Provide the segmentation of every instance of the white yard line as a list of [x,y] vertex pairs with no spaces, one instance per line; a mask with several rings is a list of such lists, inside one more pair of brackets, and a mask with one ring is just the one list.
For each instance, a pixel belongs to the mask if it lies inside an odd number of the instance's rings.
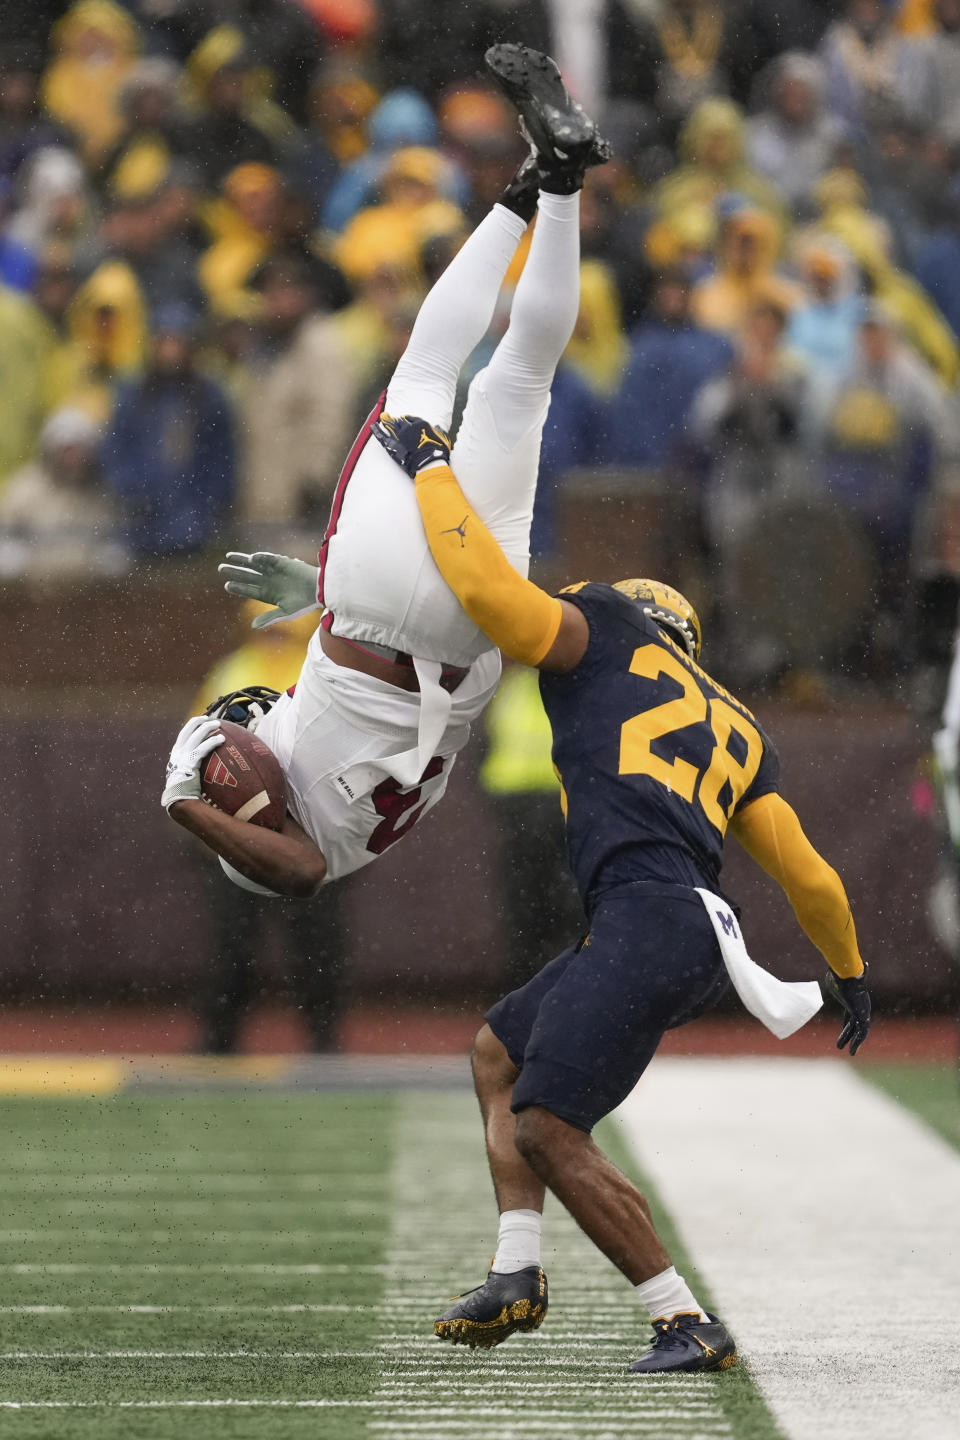
[[625,1136],[668,1208],[724,1319],[729,1323],[765,1397],[790,1440],[957,1440],[960,1435],[960,1156],[903,1108],[858,1078],[849,1063],[833,1061],[663,1059],[654,1065],[617,1115]]
[[191,1350],[169,1351],[132,1350],[72,1351],[39,1351],[20,1350],[0,1353],[0,1361],[127,1360],[173,1361],[194,1360],[326,1360],[338,1363],[345,1359],[376,1359],[379,1351],[298,1351],[294,1352],[238,1350],[234,1351],[213,1351]]
[[3,1173],[0,1177],[0,1194],[39,1194],[57,1198],[71,1192],[138,1192],[179,1193],[186,1189],[221,1192],[282,1194],[286,1191],[328,1192],[330,1197],[337,1197],[345,1191],[354,1192],[381,1191],[383,1184],[382,1176],[350,1174],[343,1176],[309,1172],[229,1173],[173,1170],[169,1173],[111,1171],[107,1172],[74,1172],[63,1168],[56,1172]]
[[446,1346],[432,1337],[432,1320],[453,1293],[482,1280],[496,1236],[496,1216],[475,1104],[469,1095],[401,1096],[397,1104],[393,1177],[393,1234],[386,1254],[389,1267],[381,1316],[381,1377],[369,1430],[385,1437],[454,1436],[469,1440],[507,1440],[515,1434],[540,1440],[563,1436],[573,1440],[656,1436],[660,1440],[728,1440],[730,1430],[711,1385],[639,1384],[625,1373],[626,1363],[645,1348],[649,1333],[627,1287],[558,1206],[547,1203],[545,1266],[551,1282],[551,1309],[543,1328],[531,1336],[518,1335],[488,1353]]
[[0,1305],[0,1313],[21,1315],[90,1314],[230,1314],[373,1313],[379,1311],[379,1306],[332,1303],[254,1304],[211,1303],[190,1305],[144,1304],[84,1304],[80,1305],[50,1304]]
[[369,1274],[382,1273],[387,1269],[383,1264],[307,1263],[221,1262],[134,1263],[116,1262],[15,1262],[0,1264],[0,1274],[64,1276],[94,1274],[184,1275],[197,1274],[234,1274],[272,1277]]
[[262,1246],[267,1245],[306,1245],[320,1247],[357,1239],[357,1228],[327,1230],[322,1228],[289,1230],[264,1228],[259,1230],[239,1229],[140,1229],[117,1231],[106,1228],[52,1228],[0,1229],[0,1245],[40,1244],[53,1245],[163,1245],[218,1244]]

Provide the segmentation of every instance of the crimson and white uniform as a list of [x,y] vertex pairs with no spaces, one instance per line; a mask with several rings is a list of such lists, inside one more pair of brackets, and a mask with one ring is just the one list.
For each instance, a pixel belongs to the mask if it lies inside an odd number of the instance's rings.
[[[427,545],[412,482],[370,433],[375,411],[356,440],[340,477],[320,558],[322,627],[354,643],[409,657],[419,678],[418,694],[330,662],[315,635],[293,696],[283,696],[256,728],[275,753],[287,776],[290,811],[325,854],[328,882],[362,867],[400,838],[443,796],[454,760],[500,679],[499,655],[463,610],[439,574]],[[468,499],[519,572],[526,574],[541,437],[554,371],[575,325],[579,300],[579,197],[543,195],[528,259],[514,296],[508,328],[489,364],[473,381],[451,456],[452,467]],[[526,227],[514,213],[497,205],[475,231],[427,296],[386,395],[386,413],[419,415],[442,429],[450,428],[459,371],[490,325],[507,268]]]

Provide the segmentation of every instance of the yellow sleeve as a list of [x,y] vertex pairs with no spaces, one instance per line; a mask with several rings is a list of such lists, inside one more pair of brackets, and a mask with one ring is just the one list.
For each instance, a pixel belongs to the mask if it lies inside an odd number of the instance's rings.
[[450,467],[437,464],[416,476],[416,494],[431,553],[443,577],[469,616],[507,656],[531,666],[538,666],[556,641],[562,618],[562,603],[523,577],[511,566],[496,540],[469,505]]
[[854,924],[848,900],[840,878],[815,849],[805,835],[794,810],[777,793],[764,796],[745,807],[731,822],[733,833],[754,860],[783,888],[805,933],[824,956],[831,969],[842,979],[862,974],[864,966],[859,952]]

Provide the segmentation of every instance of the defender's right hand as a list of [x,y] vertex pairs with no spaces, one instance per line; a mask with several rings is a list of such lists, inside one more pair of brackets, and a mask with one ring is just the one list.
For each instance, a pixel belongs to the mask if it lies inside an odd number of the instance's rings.
[[320,608],[318,597],[318,569],[300,560],[268,552],[256,552],[250,555],[228,551],[227,562],[217,568],[225,580],[224,589],[232,595],[273,605],[274,611],[255,616],[251,628],[260,629],[275,623],[294,619]]
[[846,1020],[837,1042],[837,1049],[844,1049],[849,1043],[849,1053],[853,1057],[868,1036],[872,1021],[872,1000],[867,977],[867,967],[865,964],[862,974],[856,977],[840,978],[829,969],[821,988],[838,1003],[846,1014]]
[[451,441],[446,433],[422,418],[414,416],[393,417],[382,413],[372,428],[372,433],[387,452],[412,480],[418,473],[429,465],[440,463],[449,465]]

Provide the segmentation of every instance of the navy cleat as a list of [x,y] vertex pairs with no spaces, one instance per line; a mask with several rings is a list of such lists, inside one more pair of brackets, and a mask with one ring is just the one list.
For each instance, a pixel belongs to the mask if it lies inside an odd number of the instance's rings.
[[737,1365],[738,1359],[735,1342],[723,1324],[711,1314],[706,1322],[700,1320],[699,1314],[681,1313],[666,1319],[660,1318],[652,1321],[655,1334],[651,1348],[628,1368],[630,1373],[639,1374],[691,1373],[725,1370]]
[[555,62],[547,55],[519,44],[496,44],[486,52],[485,61],[488,71],[519,113],[521,131],[535,150],[542,177],[542,188],[559,193],[572,193],[581,187],[586,169],[606,162],[612,153],[609,143],[599,135],[595,124],[567,91]]
[[514,1331],[531,1332],[542,1324],[548,1308],[547,1278],[540,1266],[531,1266],[510,1274],[498,1274],[491,1269],[484,1284],[456,1298],[458,1302],[434,1321],[434,1333],[439,1339],[471,1347],[492,1348],[508,1338]]

